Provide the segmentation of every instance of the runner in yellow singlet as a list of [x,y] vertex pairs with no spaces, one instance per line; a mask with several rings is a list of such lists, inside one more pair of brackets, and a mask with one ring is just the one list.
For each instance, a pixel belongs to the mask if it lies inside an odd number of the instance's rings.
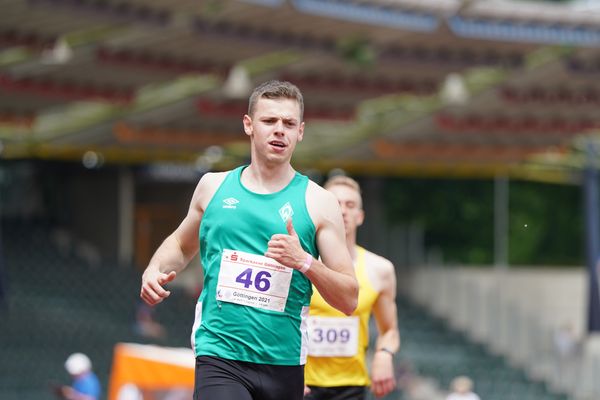
[[[353,314],[349,317],[329,306],[316,290],[313,293],[308,321],[309,337],[309,354],[305,370],[305,400],[365,399],[369,384],[375,396],[382,397],[392,391],[396,385],[393,370],[393,355],[399,350],[400,340],[397,322],[396,293],[396,281],[394,267],[390,261],[356,245],[356,230],[363,223],[364,217],[360,187],[356,181],[346,176],[335,176],[326,182],[324,187],[336,196],[341,206],[345,226],[347,247],[354,261],[356,276],[359,283],[359,292],[358,305]],[[366,360],[368,341],[368,324],[371,313],[375,316],[378,334],[369,373]]]

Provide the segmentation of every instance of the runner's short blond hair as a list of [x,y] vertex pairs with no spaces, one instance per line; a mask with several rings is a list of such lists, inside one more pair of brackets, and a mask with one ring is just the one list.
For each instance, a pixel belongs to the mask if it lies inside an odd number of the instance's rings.
[[360,194],[362,193],[360,186],[358,182],[352,178],[344,175],[335,175],[327,180],[324,185],[324,188],[327,189],[331,188],[331,187],[340,185],[349,187],[355,190]]

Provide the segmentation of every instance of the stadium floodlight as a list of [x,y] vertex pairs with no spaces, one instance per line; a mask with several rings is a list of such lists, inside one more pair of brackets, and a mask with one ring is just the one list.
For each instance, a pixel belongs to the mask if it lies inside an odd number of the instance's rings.
[[464,104],[469,99],[470,95],[463,78],[460,74],[456,73],[450,73],[446,77],[441,89],[440,94],[442,100],[446,103],[451,105],[455,105]]
[[220,162],[223,156],[224,151],[222,147],[217,145],[212,145],[205,149],[204,154],[204,155],[208,161],[212,164],[214,164]]
[[73,51],[71,47],[65,39],[61,37],[56,41],[52,47],[43,51],[41,57],[41,63],[49,65],[55,65],[66,64],[72,59],[73,55]]
[[234,98],[243,98],[247,97],[250,92],[252,88],[252,83],[250,79],[248,71],[245,67],[240,65],[236,65],[231,69],[227,78],[223,86],[223,92],[227,97]]
[[94,151],[90,150],[84,153],[82,157],[82,163],[86,169],[92,169],[101,167],[104,163],[104,156],[100,153]]

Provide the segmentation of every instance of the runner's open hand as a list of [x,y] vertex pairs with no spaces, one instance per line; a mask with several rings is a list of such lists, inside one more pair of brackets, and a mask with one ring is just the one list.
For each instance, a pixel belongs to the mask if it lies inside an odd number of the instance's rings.
[[142,283],[140,296],[148,305],[153,306],[161,302],[170,295],[170,291],[164,289],[163,286],[174,280],[176,276],[176,272],[174,271],[169,272],[168,274],[147,269],[142,276]]
[[375,353],[372,361],[371,372],[371,390],[376,397],[379,398],[385,396],[395,389],[396,384],[393,367],[393,357],[388,353],[380,351]]

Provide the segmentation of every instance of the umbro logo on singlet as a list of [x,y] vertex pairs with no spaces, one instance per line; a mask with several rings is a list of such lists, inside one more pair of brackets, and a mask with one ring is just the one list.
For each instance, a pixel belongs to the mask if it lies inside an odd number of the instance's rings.
[[223,200],[223,208],[232,209],[236,209],[236,204],[240,202],[236,199],[232,197],[229,198]]
[[294,212],[292,207],[290,203],[286,202],[279,210],[279,214],[284,222],[286,222],[289,218],[293,216]]

